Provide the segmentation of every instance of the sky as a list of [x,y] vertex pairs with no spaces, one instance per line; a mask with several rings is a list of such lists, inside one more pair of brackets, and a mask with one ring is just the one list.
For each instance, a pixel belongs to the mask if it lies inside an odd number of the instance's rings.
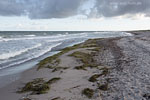
[[137,30],[141,30],[150,29],[150,0],[0,0],[0,31],[116,31]]

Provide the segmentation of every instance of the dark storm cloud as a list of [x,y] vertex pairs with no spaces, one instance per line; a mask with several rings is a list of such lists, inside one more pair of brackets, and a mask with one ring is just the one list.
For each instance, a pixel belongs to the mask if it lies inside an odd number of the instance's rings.
[[[35,19],[39,19],[58,18],[64,18],[75,15],[79,14],[83,14],[81,9],[80,9],[82,5],[84,5],[88,0],[0,0],[0,15],[3,16],[17,16],[26,15],[30,17],[28,18]],[[93,7],[88,9],[91,9],[90,13],[86,14],[87,16],[98,17],[102,17],[102,16],[106,17],[110,17],[126,15],[126,14],[133,15],[133,16],[136,14],[145,14],[145,16],[150,16],[150,0],[95,0],[95,3]],[[86,8],[88,8],[88,5],[87,6]],[[90,1],[92,0],[89,0]]]
[[42,0],[44,1],[38,0],[31,0],[33,1],[29,4],[33,4],[29,6],[28,5],[29,17],[32,18],[38,18],[36,19],[41,18],[64,18],[69,16],[76,15],[78,13],[78,9],[82,4],[82,3],[87,0]]
[[32,19],[38,19],[55,18],[63,18],[68,17],[74,15],[76,15],[78,13],[78,9],[82,4],[84,1],[88,1],[86,0],[0,0],[0,15],[5,16],[16,16],[27,15]]
[[145,14],[145,16],[148,16],[150,13],[150,0],[96,0],[95,7],[92,9],[94,9],[97,16],[111,17],[115,16],[119,16],[128,14],[130,15],[141,14]]
[[24,10],[24,5],[23,4],[18,2],[14,0],[0,0],[0,15],[5,16],[15,16],[13,15],[18,16],[19,16],[23,14]]

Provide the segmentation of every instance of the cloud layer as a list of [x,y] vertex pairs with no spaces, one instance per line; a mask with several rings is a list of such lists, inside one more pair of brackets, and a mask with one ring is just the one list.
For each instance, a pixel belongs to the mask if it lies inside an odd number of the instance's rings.
[[[64,18],[80,14],[84,14],[81,8],[82,8],[83,4],[85,7],[85,5],[88,0],[4,0],[0,0],[0,15],[3,16],[19,16],[26,15],[30,17],[28,18],[35,19],[39,19],[58,18]],[[86,15],[90,17],[114,17],[118,16],[129,15],[133,16],[137,14],[143,14],[146,16],[150,16],[150,0],[95,0],[94,5],[91,9],[91,6],[88,10],[90,9],[90,12],[87,14]],[[89,5],[88,4],[86,8],[88,8]]]
[[94,8],[95,8],[97,16],[100,16],[111,17],[117,16],[128,15],[126,14],[130,15],[141,14],[146,14],[144,15],[149,16],[150,12],[150,0],[97,0]]

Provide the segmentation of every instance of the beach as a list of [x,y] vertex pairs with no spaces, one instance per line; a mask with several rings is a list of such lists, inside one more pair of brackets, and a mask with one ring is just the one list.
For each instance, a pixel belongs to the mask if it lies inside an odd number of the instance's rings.
[[150,66],[149,68],[150,62],[150,31],[136,31],[132,32],[128,32],[133,34],[133,36],[112,37],[108,38],[89,39],[82,43],[69,47],[62,49],[59,53],[52,56],[44,59],[39,62],[36,66],[21,73],[20,78],[10,84],[9,84],[4,87],[0,88],[0,100],[149,100],[150,98]]

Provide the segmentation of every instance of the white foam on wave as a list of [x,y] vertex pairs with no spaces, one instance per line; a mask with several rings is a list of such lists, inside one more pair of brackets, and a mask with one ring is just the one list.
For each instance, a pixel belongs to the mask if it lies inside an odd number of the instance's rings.
[[32,34],[30,35],[23,35],[29,37],[33,37],[37,35]]
[[70,33],[66,32],[65,35],[66,33],[66,35]]
[[57,39],[53,40],[46,40],[46,42],[56,42],[66,40],[68,38],[63,38],[65,39],[59,39],[55,40]]
[[54,42],[63,41],[69,39],[75,39],[80,37],[80,38],[88,36],[85,34],[81,34],[77,36],[69,36],[64,38],[60,38],[51,40],[45,40],[48,42]]
[[61,43],[63,42],[52,45],[46,49],[41,51],[38,55],[34,56],[34,58],[40,57],[41,56],[50,51],[51,51],[51,49],[57,46],[63,44]]
[[65,33],[67,34],[60,34],[48,36],[41,36],[31,35],[33,34],[29,35],[23,35],[26,37],[16,38],[4,38],[0,39],[0,41],[7,42],[8,41],[12,41],[25,40],[30,40],[43,39],[55,39],[56,40],[57,39],[70,37],[68,38],[73,37],[78,36],[76,37],[81,36],[86,36],[87,34],[87,33],[73,34]]
[[129,36],[133,36],[133,34],[125,32],[126,35]]
[[0,36],[0,43],[2,41],[3,37]]
[[13,41],[24,40],[28,40],[41,39],[52,39],[56,38],[54,39],[65,37],[67,35],[57,34],[59,35],[49,36],[35,36],[37,35],[33,36],[32,35],[30,36],[19,38],[2,38],[1,42],[2,41],[6,41],[5,42],[9,41]]
[[[123,32],[95,32],[95,34],[94,34],[91,32],[82,32],[84,33],[72,34],[59,34],[50,36],[46,35],[48,36],[39,36],[31,37],[33,36],[18,38],[2,38],[2,40],[5,39],[12,40],[10,39],[15,40],[15,39],[18,40],[22,40],[26,39],[24,40],[31,39],[42,39],[46,42],[55,42],[62,41],[68,39],[72,39],[79,38],[83,37],[88,39],[89,38],[98,38],[102,37],[100,38],[109,37],[115,37],[116,35],[119,36],[132,36],[132,34],[131,33]],[[25,60],[13,63],[10,65],[7,66],[9,67],[15,65],[20,64],[32,59],[37,58],[41,56],[50,51],[51,51],[52,48],[57,46],[61,44],[62,43],[58,43],[46,48],[45,47],[38,53],[35,52],[35,54],[33,54],[34,56],[28,58],[30,59],[25,59]],[[27,52],[27,51],[35,48],[33,47],[31,48],[30,48],[23,50],[15,52],[4,54],[0,55],[0,60],[3,60],[8,59],[12,57],[14,57],[23,53]],[[94,36],[94,37],[91,36],[95,35]],[[39,47],[34,47],[36,48],[37,48]],[[104,35],[107,34],[109,35]],[[99,35],[101,36],[96,36]],[[5,65],[4,67],[6,67]],[[40,45],[41,47],[41,44]]]
[[0,55],[0,60],[3,60],[11,58],[19,55],[33,49],[40,47],[42,44],[41,45],[40,43],[30,48],[28,48],[18,51],[14,52],[6,53]]
[[51,49],[57,46],[62,44],[63,43],[58,43],[53,45],[52,45],[46,49],[41,51],[38,55],[31,57],[28,58],[28,59],[17,62],[16,62],[12,64],[6,65],[8,66],[0,67],[0,69],[2,69],[7,68],[13,66],[21,64],[31,60],[35,58],[37,58],[45,54],[50,51],[51,51]]

